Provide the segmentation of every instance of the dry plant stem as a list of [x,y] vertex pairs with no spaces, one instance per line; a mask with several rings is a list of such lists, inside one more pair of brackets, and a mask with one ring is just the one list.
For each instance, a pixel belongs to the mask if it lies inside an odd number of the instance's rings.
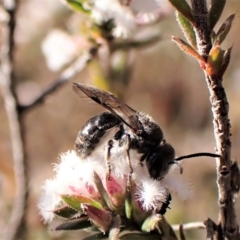
[[20,112],[24,112],[33,108],[37,105],[43,103],[46,97],[54,92],[61,86],[68,81],[73,78],[80,72],[82,71],[95,55],[97,50],[98,49],[94,48],[88,51],[81,56],[72,64],[66,69],[62,72],[60,76],[45,90],[41,93],[30,103],[26,105],[20,105],[19,108]]
[[210,50],[212,46],[211,39],[211,32],[208,26],[207,16],[208,12],[206,0],[191,0],[195,23],[195,28],[197,40],[198,53],[204,57],[206,59]]
[[29,181],[27,171],[27,166],[26,145],[24,137],[25,133],[23,119],[23,114],[24,110],[29,110],[44,100],[46,96],[53,92],[64,83],[78,74],[83,69],[96,53],[96,48],[92,49],[87,53],[78,58],[70,67],[66,69],[56,81],[47,89],[38,96],[33,102],[26,106],[21,106],[19,105],[15,90],[16,90],[14,74],[14,50],[15,44],[14,37],[14,33],[16,22],[16,13],[18,4],[18,1],[6,0],[2,2],[7,14],[5,23],[2,29],[3,43],[1,49],[1,63],[0,67],[1,73],[1,78],[0,80],[2,93],[4,100],[9,122],[12,146],[14,170],[17,186],[16,195],[12,215],[4,236],[4,240],[25,239],[26,233],[26,213],[28,194],[28,183]]
[[112,52],[119,50],[127,50],[137,48],[146,47],[152,44],[154,44],[160,41],[161,40],[161,36],[159,35],[154,35],[152,36],[140,41],[134,40],[114,42],[110,45],[111,51]]
[[[231,240],[240,239],[239,232],[239,228],[236,219],[234,204],[234,193],[231,187],[231,167],[232,163],[231,158],[230,122],[228,116],[229,107],[226,95],[222,83],[223,79],[217,76],[211,77],[205,73],[205,77],[210,94],[210,101],[212,106],[214,131],[216,143],[216,150],[217,154],[222,155],[221,159],[216,159],[217,169],[217,182],[219,194],[219,201],[218,201],[220,210],[219,217],[219,223],[221,226],[222,236],[218,236],[218,239],[224,239],[224,237]],[[198,40],[198,51],[205,59],[211,48],[210,30],[207,23],[207,16],[206,18],[207,9],[206,0],[192,0],[192,4],[196,25],[196,32]]]
[[221,155],[221,159],[217,159],[217,180],[219,195],[219,201],[218,201],[220,209],[219,218],[220,223],[222,227],[223,234],[229,239],[239,239],[239,229],[238,225],[236,221],[236,215],[234,205],[234,193],[231,188],[231,152],[230,129],[230,124],[228,116],[228,112],[229,108],[227,98],[223,87],[222,86],[222,79],[215,77],[214,78],[206,75],[206,79],[210,93],[210,99],[212,107],[214,131],[216,142],[217,153]]
[[[183,230],[187,230],[200,229],[204,229],[206,228],[204,224],[201,222],[192,222],[183,224],[182,225]],[[172,227],[174,231],[178,231],[180,230],[179,227],[180,227],[177,223],[176,225],[172,225]]]
[[24,239],[24,235],[26,228],[25,212],[28,193],[28,189],[27,185],[28,181],[27,170],[26,165],[25,142],[23,137],[24,133],[24,128],[22,122],[22,118],[18,111],[18,105],[15,91],[14,66],[14,33],[16,21],[17,1],[5,0],[3,4],[7,14],[5,23],[2,27],[2,36],[1,59],[1,79],[0,79],[3,98],[4,98],[6,110],[9,122],[12,145],[13,158],[14,166],[14,170],[17,186],[15,200],[12,215],[5,234],[5,240]]

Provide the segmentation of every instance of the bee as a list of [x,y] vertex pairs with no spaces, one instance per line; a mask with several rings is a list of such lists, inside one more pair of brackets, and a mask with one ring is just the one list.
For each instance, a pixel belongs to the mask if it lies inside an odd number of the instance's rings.
[[[76,94],[81,97],[83,92],[88,97],[100,105],[104,107],[107,111],[89,119],[79,132],[75,144],[75,149],[78,155],[83,159],[89,156],[96,149],[100,142],[110,129],[117,127],[118,129],[113,138],[107,142],[106,161],[109,162],[114,142],[118,142],[119,146],[124,146],[126,150],[128,164],[130,168],[130,173],[132,173],[131,160],[129,154],[129,150],[136,150],[140,155],[140,163],[146,162],[145,163],[151,178],[159,180],[163,179],[168,172],[171,166],[184,158],[188,158],[202,156],[219,157],[219,155],[210,153],[198,153],[184,156],[179,158],[175,158],[175,150],[164,138],[163,131],[153,119],[148,115],[137,111],[132,108],[117,98],[112,94],[92,86],[77,83],[73,83],[73,89]],[[181,173],[183,169],[180,167]]]

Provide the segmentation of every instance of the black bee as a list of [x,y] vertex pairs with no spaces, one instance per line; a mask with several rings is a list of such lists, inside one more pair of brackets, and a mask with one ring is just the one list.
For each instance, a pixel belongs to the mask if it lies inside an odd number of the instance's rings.
[[[144,160],[151,178],[161,180],[166,175],[171,165],[181,159],[199,156],[204,156],[219,157],[219,155],[208,153],[202,153],[194,154],[175,159],[175,152],[173,147],[167,143],[163,136],[163,133],[160,127],[155,123],[151,117],[143,113],[136,111],[121,101],[112,94],[92,86],[77,83],[73,83],[73,89],[80,97],[82,92],[90,98],[108,110],[108,112],[104,112],[88,120],[79,132],[75,144],[76,151],[81,158],[85,158],[91,154],[99,143],[99,142],[107,132],[109,130],[114,127],[118,127],[119,129],[114,136],[113,139],[117,141],[120,146],[126,146],[126,150],[128,158],[128,162],[130,167],[130,174],[132,171],[129,154],[130,149],[134,149],[141,155],[140,160],[141,164]],[[114,141],[111,138],[108,142],[108,146],[106,156],[106,161],[109,161],[111,149]]]

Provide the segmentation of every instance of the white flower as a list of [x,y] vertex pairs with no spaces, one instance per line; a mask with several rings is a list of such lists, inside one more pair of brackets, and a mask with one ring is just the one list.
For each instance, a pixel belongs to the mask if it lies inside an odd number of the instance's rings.
[[167,1],[168,0],[108,0],[86,0],[82,2],[83,8],[91,12],[91,16],[94,20],[100,26],[109,21],[113,21],[114,25],[111,33],[116,37],[127,38],[131,37],[137,28],[138,25],[151,23],[160,17],[159,16],[169,11],[169,5]]
[[51,222],[53,220],[54,216],[54,215],[53,211],[61,205],[61,200],[60,196],[56,191],[57,188],[58,190],[58,182],[54,179],[50,179],[52,180],[47,180],[44,184],[42,188],[43,192],[39,201],[38,206],[40,213],[42,216],[45,223]]
[[171,191],[175,193],[176,193],[181,200],[187,200],[192,197],[193,193],[193,188],[192,190],[191,182],[189,181],[184,180],[184,179],[180,173],[179,170],[179,166],[175,165],[173,165],[170,169],[167,175],[163,178],[161,182],[168,188],[171,193]]
[[53,71],[55,71],[59,70],[65,65],[71,62],[77,55],[78,50],[78,46],[76,42],[74,42],[73,38],[62,30],[52,30],[47,36],[44,40],[42,44],[42,51],[46,59],[48,67]]
[[115,27],[113,33],[115,37],[121,37],[126,38],[132,35],[139,24],[148,24],[159,19],[160,16],[170,11],[170,3],[166,0],[106,0],[95,0],[92,6],[92,17],[100,24],[111,19],[114,20]]
[[[105,149],[95,150],[90,156],[85,159],[81,159],[73,150],[60,155],[60,163],[54,164],[55,178],[46,181],[43,187],[43,192],[38,205],[41,214],[45,222],[49,222],[53,220],[54,216],[54,212],[65,204],[60,196],[65,195],[76,195],[91,199],[102,204],[101,196],[96,185],[96,179],[99,178],[115,207],[112,210],[112,205],[108,206],[112,211],[124,208],[126,193],[126,185],[130,172],[130,168],[127,159],[126,150],[124,146],[120,147],[116,143],[111,150],[111,156],[109,160],[109,164],[111,168],[111,172],[110,177],[105,157]],[[174,171],[174,165],[170,170],[168,174],[161,180],[155,180],[150,177],[145,164],[139,164],[139,154],[133,151],[130,151],[131,166],[133,170],[131,178],[133,188],[131,193],[133,197],[132,204],[139,207],[145,216],[149,215],[156,210],[160,210],[163,203],[166,203],[169,191],[175,192],[180,198],[185,199],[189,198],[191,194],[189,184],[184,182],[179,172]]]
[[94,185],[93,172],[96,171],[99,173],[106,172],[103,167],[96,162],[87,160],[83,161],[78,157],[75,151],[69,151],[65,153],[60,155],[60,163],[54,165],[54,170],[56,174],[54,178],[46,181],[43,187],[43,193],[41,197],[38,205],[40,212],[43,217],[45,222],[51,222],[54,216],[53,211],[62,205],[62,201],[60,196],[63,194],[80,194],[86,196],[96,196],[96,190]]
[[114,36],[118,37],[122,37],[125,38],[129,36],[135,28],[136,26],[135,16],[130,8],[121,4],[118,0],[96,0],[94,3],[92,11],[92,16],[96,21],[99,25],[100,24],[109,20],[113,20],[115,25],[115,27],[113,31]]
[[151,179],[144,179],[138,189],[138,192],[136,192],[136,196],[138,201],[142,203],[142,206],[144,210],[148,211],[152,211],[158,209],[166,200],[167,195],[166,188],[162,185],[160,181],[155,180]]
[[148,13],[153,12],[158,8],[159,8],[161,3],[160,2],[164,0],[160,0],[129,0],[125,0],[125,3],[129,2],[129,7],[135,11],[135,12],[140,13]]

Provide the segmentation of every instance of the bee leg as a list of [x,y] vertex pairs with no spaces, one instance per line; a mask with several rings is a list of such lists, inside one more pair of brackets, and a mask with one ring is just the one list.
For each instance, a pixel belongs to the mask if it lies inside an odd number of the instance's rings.
[[133,169],[131,164],[130,153],[129,155],[130,149],[130,145],[131,139],[129,134],[124,134],[120,140],[119,145],[121,146],[125,145],[124,146],[126,150],[127,160],[130,170],[130,175],[132,175],[133,171]]
[[170,208],[169,206],[172,199],[171,195],[169,191],[167,191],[166,201],[164,202],[163,203],[159,211],[158,212],[159,214],[164,215],[166,213],[167,209],[171,209]]
[[148,151],[145,151],[145,154],[144,152],[139,161],[139,163],[143,168],[143,162],[147,157],[149,153]]
[[133,169],[131,164],[130,153],[129,155],[130,149],[130,137],[131,136],[127,135],[127,140],[128,138],[127,142],[127,146],[126,150],[127,156],[127,160],[130,170],[130,175],[132,175],[133,171]]
[[110,160],[111,150],[113,146],[113,140],[109,140],[107,144],[108,145],[107,148],[105,156],[105,160],[107,167],[107,179],[109,179],[111,174],[111,167]]
[[119,127],[119,129],[115,134],[113,138],[115,139],[113,140],[120,140],[124,134],[124,129],[123,124],[120,124]]

